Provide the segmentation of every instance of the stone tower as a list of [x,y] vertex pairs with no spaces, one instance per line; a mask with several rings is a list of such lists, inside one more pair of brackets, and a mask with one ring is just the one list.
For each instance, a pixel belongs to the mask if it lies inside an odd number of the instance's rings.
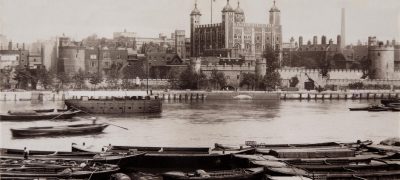
[[245,16],[244,12],[240,7],[240,3],[238,0],[238,4],[236,9],[235,10],[235,22],[240,23],[244,23],[245,21]]
[[269,12],[269,24],[271,27],[271,41],[270,43],[273,49],[277,52],[278,52],[278,60],[280,65],[282,61],[282,27],[280,21],[280,10],[277,8],[275,0],[274,0],[273,5]]
[[233,27],[235,19],[235,10],[230,6],[229,1],[230,0],[227,0],[227,3],[225,7],[223,8],[222,13],[222,23],[225,30],[225,48],[234,48],[232,47],[233,41]]
[[193,57],[198,55],[194,53],[197,51],[194,49],[196,48],[195,45],[196,44],[195,41],[195,27],[200,24],[201,13],[200,12],[197,7],[197,3],[196,1],[195,6],[190,15],[190,34],[191,52],[191,56]]
[[372,72],[372,79],[393,79],[394,69],[394,47],[390,45],[386,45],[385,46],[383,42],[377,42],[377,44],[373,42],[369,42],[369,44],[371,44],[368,48],[368,54],[369,58],[371,61],[370,72]]
[[255,72],[257,76],[259,76],[264,77],[266,74],[266,59],[264,58],[262,59],[257,59],[256,62]]

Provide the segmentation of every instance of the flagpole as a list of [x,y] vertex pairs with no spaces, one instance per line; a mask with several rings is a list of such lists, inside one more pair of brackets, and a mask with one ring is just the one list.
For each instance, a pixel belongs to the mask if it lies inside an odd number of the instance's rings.
[[213,14],[212,16],[213,12],[213,7],[212,6],[213,2],[212,1],[214,0],[210,0],[211,8],[211,23],[212,25]]

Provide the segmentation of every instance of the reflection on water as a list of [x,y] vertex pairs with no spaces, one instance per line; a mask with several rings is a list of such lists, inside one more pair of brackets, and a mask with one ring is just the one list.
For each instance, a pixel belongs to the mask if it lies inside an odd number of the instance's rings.
[[[81,119],[76,120],[53,120],[14,122],[0,122],[1,138],[0,147],[21,148],[25,146],[36,149],[70,150],[71,142],[93,144],[99,148],[110,143],[119,145],[156,146],[211,146],[215,143],[236,144],[242,144],[247,140],[254,140],[267,143],[295,143],[333,141],[339,141],[343,142],[370,139],[376,142],[388,137],[400,136],[400,112],[350,112],[347,108],[365,106],[372,102],[364,101],[258,101],[245,100],[241,101],[204,101],[186,102],[164,101],[163,112],[159,114],[111,115],[98,115],[99,122],[103,121],[127,128],[126,130],[111,125],[102,133],[93,135],[77,136],[65,136],[16,139],[12,138],[9,129],[14,127],[47,126],[89,122]],[[62,108],[62,102],[47,102],[41,103],[21,102],[0,102],[0,110],[3,114],[9,110],[57,108]]]

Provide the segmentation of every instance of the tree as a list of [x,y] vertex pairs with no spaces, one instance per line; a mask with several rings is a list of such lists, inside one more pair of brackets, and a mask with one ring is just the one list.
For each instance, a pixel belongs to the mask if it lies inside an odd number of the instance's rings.
[[297,76],[295,76],[291,78],[290,83],[290,87],[296,87],[299,82],[299,80]]
[[96,85],[102,82],[103,80],[100,74],[99,73],[95,73],[91,75],[89,82],[95,86],[95,90],[96,89]]
[[179,76],[179,71],[175,68],[171,67],[173,68],[170,68],[166,76],[166,79],[167,77],[169,83],[170,83],[172,89],[178,88],[179,86],[178,80]]
[[64,84],[69,83],[71,80],[69,76],[63,72],[59,73],[58,72],[57,78],[61,84],[61,88],[65,87],[64,86]]
[[274,50],[269,46],[267,46],[264,52],[264,57],[266,60],[266,73],[262,80],[261,84],[259,86],[264,89],[274,89],[275,91],[276,86],[280,86],[281,80],[279,72],[277,71],[279,67],[279,60],[277,57],[277,52]]
[[214,89],[219,89],[225,86],[226,86],[227,82],[226,83],[226,78],[224,74],[224,73],[218,71],[214,69],[211,73],[210,80],[211,83],[214,87]]
[[118,81],[120,78],[120,71],[122,67],[122,64],[117,64],[113,63],[110,68],[110,69],[106,71],[107,81],[107,83],[111,85],[112,87],[116,87],[118,85]]
[[193,69],[189,67],[179,75],[179,87],[182,89],[199,89],[204,86],[207,82],[206,81],[206,76],[203,72],[197,73],[192,70]]
[[75,88],[82,89],[85,83],[85,74],[80,68],[77,73],[72,77],[72,79],[75,85]]
[[26,89],[27,88],[29,83],[31,80],[31,76],[29,71],[24,67],[19,67],[15,68],[15,76],[13,78],[16,82],[17,80],[16,88]]
[[246,85],[247,86],[247,90],[254,90],[254,89],[256,85],[256,81],[257,83],[258,78],[255,74],[249,73],[245,73],[245,75],[244,73],[240,82],[239,86],[242,87]]
[[11,87],[11,82],[10,84],[11,77],[10,79],[11,74],[11,70],[6,70],[6,69],[2,71],[0,71],[0,88],[3,89],[3,88],[6,89],[10,89]]
[[362,77],[361,77],[362,79],[371,78],[369,79],[373,78],[376,72],[375,70],[370,70],[370,68],[372,64],[371,60],[368,57],[364,56],[361,60],[360,65],[361,63],[361,69],[363,73]]

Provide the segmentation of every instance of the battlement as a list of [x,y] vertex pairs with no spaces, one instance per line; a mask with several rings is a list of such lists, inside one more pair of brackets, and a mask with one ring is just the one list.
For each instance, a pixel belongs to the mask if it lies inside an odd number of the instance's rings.
[[219,23],[215,23],[217,24],[206,24],[196,25],[195,28],[212,28],[219,27],[223,24]]
[[258,27],[262,28],[269,27],[273,27],[269,24],[260,24],[248,23],[244,23],[238,22],[240,23],[236,23],[235,26],[240,27]]
[[237,65],[202,65],[201,67],[202,71],[210,71],[214,70],[223,71],[255,71],[255,66]]

